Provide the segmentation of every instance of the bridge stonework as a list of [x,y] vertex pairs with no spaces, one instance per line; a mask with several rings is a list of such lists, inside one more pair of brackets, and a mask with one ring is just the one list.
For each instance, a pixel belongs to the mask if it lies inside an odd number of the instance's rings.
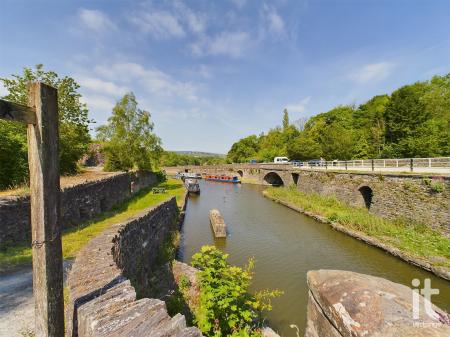
[[409,174],[388,174],[356,172],[328,171],[320,171],[295,168],[290,165],[276,164],[233,164],[231,165],[201,166],[190,166],[171,168],[166,168],[167,174],[174,174],[179,171],[206,174],[221,174],[236,175],[242,178],[242,182],[266,185],[296,185],[299,190],[306,193],[314,193],[326,196],[334,196],[338,199],[352,206],[368,208],[370,212],[388,219],[402,218],[427,225],[450,237],[450,177],[446,176],[415,175]]

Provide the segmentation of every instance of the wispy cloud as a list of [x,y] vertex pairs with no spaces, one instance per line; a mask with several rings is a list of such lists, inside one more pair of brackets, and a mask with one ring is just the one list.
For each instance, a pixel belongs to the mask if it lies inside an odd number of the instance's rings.
[[239,58],[251,47],[251,41],[250,34],[243,31],[232,32],[228,31],[224,31],[219,34],[211,38],[205,37],[196,43],[191,45],[191,49],[194,55],[200,56],[209,54],[214,55],[225,55],[234,58]]
[[100,95],[93,95],[85,94],[80,99],[82,102],[87,104],[88,108],[92,111],[112,111],[113,108],[115,104],[116,103],[114,98],[104,96]]
[[127,87],[121,86],[109,81],[105,81],[98,78],[82,76],[77,76],[76,78],[82,87],[92,91],[98,92],[104,94],[115,96],[122,95],[130,90]]
[[79,22],[82,28],[87,29],[93,31],[97,33],[101,33],[110,30],[114,30],[116,27],[114,23],[110,20],[106,14],[99,10],[79,9],[78,16]]
[[355,71],[348,76],[350,79],[359,84],[364,84],[372,82],[379,82],[389,77],[395,67],[395,64],[388,62],[382,62],[378,63],[374,63],[365,65]]
[[167,38],[174,37],[180,38],[185,36],[185,32],[183,28],[178,20],[174,15],[167,11],[156,10],[143,11],[145,12],[135,13],[128,19],[139,28],[142,32],[151,34],[158,39],[163,39]]
[[310,96],[304,98],[303,99],[296,103],[286,105],[286,110],[287,108],[288,112],[301,113],[305,112],[307,108],[308,103],[310,102],[311,98]]
[[180,21],[184,22],[191,31],[198,34],[203,33],[206,27],[206,15],[201,13],[197,13],[180,1],[177,1],[172,4]]
[[284,21],[280,15],[278,13],[275,7],[264,4],[262,9],[262,13],[264,21],[265,29],[266,30],[271,33],[277,35],[281,35],[285,34],[285,25]]
[[197,100],[197,88],[193,83],[180,81],[174,79],[168,74],[156,68],[148,68],[136,63],[116,63],[109,66],[100,66],[96,67],[97,73],[106,78],[112,79],[119,78],[127,83],[138,84],[144,88],[147,92],[161,96],[169,96],[180,97],[189,100]]

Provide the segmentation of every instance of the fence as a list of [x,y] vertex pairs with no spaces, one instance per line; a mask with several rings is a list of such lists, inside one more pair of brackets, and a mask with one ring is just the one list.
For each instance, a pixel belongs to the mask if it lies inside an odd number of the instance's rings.
[[450,157],[437,157],[435,158],[412,158],[390,159],[370,159],[360,160],[340,161],[336,160],[332,161],[318,160],[314,160],[302,162],[292,162],[293,166],[300,169],[337,170],[377,171],[398,172],[415,172],[446,173],[450,173]]

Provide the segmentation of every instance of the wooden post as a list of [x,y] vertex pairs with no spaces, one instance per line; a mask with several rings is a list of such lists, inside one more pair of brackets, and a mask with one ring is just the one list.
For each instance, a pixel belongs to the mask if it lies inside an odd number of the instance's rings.
[[32,83],[29,87],[29,106],[35,108],[36,114],[36,124],[28,124],[28,154],[30,174],[31,208],[32,243],[33,265],[33,288],[35,304],[35,337],[60,337],[64,335],[63,272],[60,215],[60,185],[58,144],[59,140],[57,90],[42,83]]

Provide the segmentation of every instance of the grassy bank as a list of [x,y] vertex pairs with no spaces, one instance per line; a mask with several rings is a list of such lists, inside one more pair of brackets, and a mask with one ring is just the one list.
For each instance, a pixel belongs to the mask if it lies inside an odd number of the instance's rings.
[[396,248],[410,256],[417,257],[424,260],[433,266],[437,266],[450,267],[450,239],[424,225],[401,219],[393,220],[387,220],[373,214],[364,208],[358,208],[349,206],[338,200],[334,197],[321,196],[317,194],[306,194],[299,191],[295,188],[268,188],[264,193],[270,198],[292,205],[306,213],[313,214],[324,218],[327,222],[336,223],[350,230],[359,232],[376,239],[386,245]]
[[[150,188],[142,190],[127,201],[117,206],[113,210],[104,213],[95,219],[75,227],[64,230],[62,237],[63,257],[65,259],[73,258],[78,251],[91,239],[113,224],[124,221],[129,218],[137,214],[146,208],[159,203],[175,196],[179,204],[183,202],[184,189],[181,181],[172,179],[158,185],[167,189],[167,193],[163,194],[153,194]],[[31,247],[28,245],[21,245],[12,247],[0,252],[0,273],[22,264],[31,263],[32,257]]]

